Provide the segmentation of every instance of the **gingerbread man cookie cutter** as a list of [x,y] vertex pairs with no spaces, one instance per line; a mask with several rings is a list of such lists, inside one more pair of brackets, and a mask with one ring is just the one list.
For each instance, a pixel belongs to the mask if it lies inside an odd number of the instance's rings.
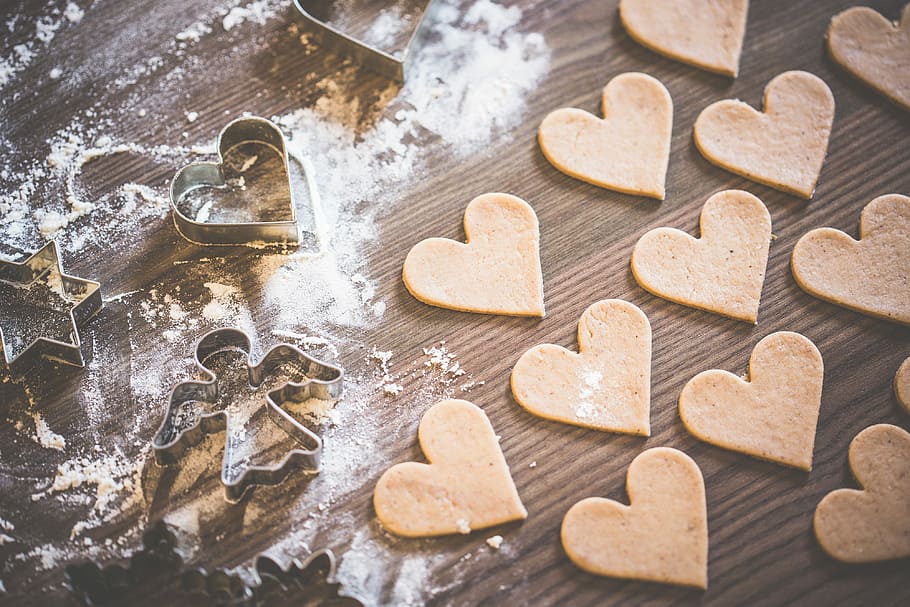
[[[79,329],[100,311],[103,305],[99,283],[69,275],[64,272],[57,243],[53,239],[22,262],[0,259],[0,339],[5,363],[11,374],[22,375],[30,371],[43,359],[47,359],[78,367],[84,366]],[[52,295],[57,305],[65,303],[69,325],[66,335],[45,336],[40,334],[23,339],[11,321],[16,318],[22,319],[20,307],[16,302],[19,290],[32,288],[42,279],[47,281],[45,296]],[[34,303],[43,309],[64,313],[56,308],[50,297],[43,297],[41,302]]]
[[323,42],[338,54],[351,57],[366,68],[398,82],[404,82],[410,70],[412,54],[420,31],[435,0],[425,0],[421,11],[414,21],[413,28],[402,50],[398,52],[388,52],[345,33],[338,28],[315,16],[312,11],[307,9],[303,0],[294,0],[294,4],[299,12],[311,26],[321,33]]
[[247,332],[234,328],[221,328],[206,334],[197,342],[194,355],[195,366],[204,379],[200,381],[186,381],[175,386],[171,393],[166,414],[151,443],[159,465],[170,465],[178,462],[187,450],[198,444],[208,435],[226,431],[229,413],[224,409],[188,414],[184,406],[196,402],[215,404],[222,396],[217,375],[205,365],[213,355],[227,351],[237,351],[245,354],[249,386],[258,387],[279,368],[288,363],[296,363],[308,379],[302,383],[288,382],[279,388],[267,392],[264,400],[269,419],[297,442],[302,447],[289,450],[278,464],[264,466],[250,465],[234,478],[226,447],[221,472],[221,478],[227,502],[237,503],[253,485],[277,485],[295,470],[305,470],[312,473],[319,472],[322,447],[321,438],[287,412],[282,405],[286,403],[300,403],[312,398],[336,401],[343,393],[343,369],[316,359],[293,345],[281,344],[272,347],[257,364],[251,360],[251,340]]
[[[175,225],[179,233],[191,243],[206,245],[242,245],[260,242],[270,244],[298,244],[300,240],[295,204],[290,182],[289,156],[284,135],[275,124],[264,118],[250,116],[237,119],[229,123],[218,136],[218,162],[195,162],[181,168],[172,180],[170,188],[170,201]],[[258,144],[273,150],[280,156],[284,178],[287,182],[287,190],[281,201],[285,204],[288,215],[284,219],[273,221],[211,222],[187,216],[180,208],[180,203],[190,192],[202,188],[224,189],[230,186],[225,174],[225,160],[231,151],[241,145],[249,143]],[[313,176],[305,170],[307,182],[312,193],[314,187]]]

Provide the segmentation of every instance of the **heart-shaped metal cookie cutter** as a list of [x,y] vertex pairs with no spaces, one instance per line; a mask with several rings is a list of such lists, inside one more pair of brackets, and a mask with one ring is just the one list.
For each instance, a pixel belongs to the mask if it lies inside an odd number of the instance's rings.
[[303,6],[302,0],[294,0],[294,4],[302,16],[323,35],[323,42],[339,54],[351,56],[354,60],[371,70],[399,82],[404,82],[409,71],[413,48],[419,32],[435,0],[425,0],[422,11],[416,19],[409,37],[403,49],[397,54],[392,54],[342,32],[341,30],[316,17]]
[[[219,163],[197,162],[185,166],[175,175],[170,188],[170,198],[175,225],[182,236],[191,242],[207,245],[234,245],[261,242],[272,244],[296,244],[300,241],[294,201],[291,187],[287,147],[283,133],[275,124],[266,119],[258,117],[242,117],[231,122],[220,132],[218,139]],[[287,202],[289,214],[287,220],[275,221],[229,223],[212,223],[194,220],[184,214],[178,206],[182,198],[195,189],[206,187],[220,188],[227,185],[224,173],[224,160],[231,150],[244,143],[256,143],[270,147],[280,155],[285,175],[288,179]],[[307,172],[306,178],[309,183],[313,179]]]

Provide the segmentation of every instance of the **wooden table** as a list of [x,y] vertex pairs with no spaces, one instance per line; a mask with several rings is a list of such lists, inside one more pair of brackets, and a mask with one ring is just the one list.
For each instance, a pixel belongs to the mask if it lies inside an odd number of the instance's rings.
[[[522,30],[542,32],[553,53],[550,73],[529,98],[523,125],[454,167],[442,150],[428,149],[433,161],[395,207],[378,217],[376,247],[365,270],[388,309],[374,328],[349,331],[339,359],[355,382],[371,383],[376,368],[366,357],[369,346],[394,351],[392,373],[419,370],[421,348],[443,340],[480,384],[465,396],[486,409],[529,514],[527,521],[462,537],[407,542],[381,533],[370,500],[378,474],[395,462],[422,459],[414,435],[420,416],[431,404],[416,389],[391,400],[377,394],[369,422],[385,428],[369,451],[375,460],[350,491],[337,496],[300,545],[299,557],[325,545],[346,559],[364,546],[351,544],[355,535],[375,548],[370,603],[404,602],[395,580],[416,580],[410,596],[415,604],[596,605],[660,604],[763,605],[905,605],[910,603],[907,559],[873,566],[843,566],[825,556],[810,529],[815,504],[831,489],[855,486],[846,462],[848,443],[861,429],[878,422],[910,427],[894,398],[891,381],[901,361],[910,354],[910,330],[818,301],[797,287],[787,265],[796,240],[813,227],[834,226],[856,237],[860,210],[876,195],[910,192],[910,114],[890,104],[831,63],[823,43],[829,19],[852,2],[763,0],[752,2],[740,73],[734,81],[662,58],[632,41],[618,22],[617,2],[525,0]],[[561,518],[573,503],[592,495],[627,501],[624,485],[628,465],[644,448],[678,447],[696,460],[705,477],[710,533],[709,587],[707,592],[589,576],[569,562],[558,540]],[[744,373],[750,351],[759,338],[778,330],[798,331],[813,340],[825,359],[825,382],[812,473],[806,474],[706,445],[684,431],[675,400],[693,374],[711,367]],[[583,429],[533,418],[512,400],[508,380],[512,365],[529,346],[547,342],[574,348],[577,318],[590,303],[605,298],[622,298],[642,308],[653,326],[651,437],[646,439]],[[547,314],[543,320],[471,315],[427,306],[410,297],[399,278],[403,259],[415,242],[433,235],[463,240],[462,213],[471,197],[489,191],[509,191],[531,202],[539,216]],[[667,225],[696,233],[699,208],[710,194],[726,188],[743,188],[762,198],[771,212],[774,235],[757,327],[687,308],[648,295],[632,279],[628,258],[637,239],[650,228]],[[729,97],[760,105],[764,86],[773,76],[790,69],[805,69],[826,80],[838,103],[829,152],[815,197],[809,203],[735,176],[704,161],[692,142],[692,124],[706,104]],[[662,81],[672,95],[675,111],[666,200],[662,203],[587,186],[554,170],[539,152],[534,132],[551,109],[573,106],[599,113],[601,88],[614,74],[644,70]],[[182,129],[207,139],[222,126],[220,110],[275,115],[316,101],[294,74],[328,74],[338,63],[303,55],[285,33],[297,18],[290,8],[254,33],[262,48],[254,57],[231,57],[229,40],[206,36],[194,52],[229,73],[218,88],[188,83],[181,99],[156,100],[175,122],[130,119],[108,126],[122,138],[150,144],[178,140]],[[86,412],[74,406],[81,372],[51,368],[28,380],[35,406],[68,443],[68,458],[94,444],[138,454],[155,431],[169,385],[154,404],[137,399],[122,376],[162,339],[152,327],[128,322],[137,302],[111,303],[84,333],[88,349],[115,346],[119,353],[98,387],[107,413],[102,422],[86,424]],[[0,105],[6,152],[27,160],[46,156],[45,139],[98,100],[123,101],[106,86],[103,42],[115,28],[143,24],[136,37],[137,54],[186,3],[107,2],[92,8],[93,14],[57,51],[74,61],[99,62],[77,88],[58,97],[44,76],[54,60],[38,58]],[[12,427],[29,405],[22,384],[2,383],[0,410],[7,421],[0,426],[0,517],[15,519],[17,543],[0,546],[7,594],[0,594],[1,604],[45,604],[67,601],[61,570],[70,557],[45,570],[10,558],[44,542],[62,542],[80,513],[79,507],[28,499],[61,461],[61,455],[25,439]],[[79,257],[65,255],[66,269],[107,285],[105,295],[147,289],[164,281],[182,285],[188,298],[207,292],[174,261],[199,259],[209,253],[178,238],[169,219],[158,219],[135,234],[112,234],[109,241]],[[219,503],[203,524],[191,562],[211,568],[242,565],[303,525],[286,514],[307,500],[306,481],[260,490],[238,507]],[[96,545],[135,527],[142,516],[155,521],[180,504],[219,492],[216,458],[189,496],[148,489],[145,503],[91,533]],[[133,179],[141,160],[124,160],[95,178],[102,189]],[[226,254],[224,267],[245,284],[253,250]],[[188,99],[220,111],[188,127],[179,118]],[[903,0],[867,0],[866,4],[895,20]],[[265,337],[271,327],[268,309],[251,304],[252,318]],[[41,9],[7,0],[0,7],[3,17]],[[160,189],[174,167],[158,167],[147,178]],[[363,95],[385,84],[378,76],[363,75]],[[497,533],[506,538],[500,551],[488,550],[483,540]],[[161,598],[146,594],[131,604],[160,604]],[[142,476],[160,483],[153,463]],[[244,524],[253,502],[258,520]],[[139,543],[134,530],[123,550]],[[138,445],[124,443],[124,436],[139,436]]]

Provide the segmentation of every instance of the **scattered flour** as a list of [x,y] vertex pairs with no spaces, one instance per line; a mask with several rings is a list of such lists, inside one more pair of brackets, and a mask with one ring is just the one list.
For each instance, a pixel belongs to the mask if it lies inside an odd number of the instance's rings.
[[605,411],[602,410],[591,400],[600,389],[603,376],[601,372],[593,369],[583,369],[580,374],[580,378],[584,384],[579,393],[581,400],[575,407],[575,417],[579,420],[591,420],[596,417],[605,415]]
[[364,34],[363,39],[367,44],[394,54],[400,53],[401,48],[394,48],[396,43],[403,33],[412,31],[414,24],[414,19],[399,3],[382,10]]
[[199,42],[202,37],[212,32],[212,27],[206,23],[200,22],[196,22],[175,35],[175,39],[180,42],[194,44]]
[[463,18],[465,23],[475,25],[485,23],[491,35],[499,36],[518,25],[522,17],[522,10],[517,6],[505,7],[491,0],[478,0],[472,4]]
[[45,419],[37,411],[30,411],[29,414],[34,421],[35,427],[35,434],[34,439],[41,445],[46,448],[62,451],[66,448],[66,443],[64,437],[52,431],[49,427]]
[[64,11],[64,15],[68,21],[75,24],[81,22],[84,15],[84,10],[77,5],[73,2],[68,2],[66,7]]
[[213,321],[222,321],[236,315],[239,309],[238,298],[239,290],[237,287],[213,282],[208,282],[203,285],[210,290],[212,298],[210,302],[202,309],[202,316],[208,320]]
[[587,387],[593,390],[599,389],[603,378],[602,372],[592,369],[584,369],[582,372],[582,379]]
[[95,487],[89,517],[76,523],[71,532],[71,539],[85,531],[110,520],[139,503],[142,499],[139,478],[146,457],[140,457],[138,463],[125,456],[118,448],[115,453],[100,456],[95,459],[88,457],[80,457],[69,460],[58,466],[56,476],[51,486],[31,496],[32,501],[40,501],[49,496],[82,487]]
[[378,365],[381,378],[378,385],[382,390],[384,395],[394,397],[401,393],[405,389],[402,385],[396,382],[397,377],[391,374],[389,366],[393,353],[390,351],[380,351],[375,346],[370,353],[369,359]]
[[[0,547],[1,547],[7,544],[15,543],[16,539],[6,533],[0,533]],[[1,518],[0,519],[0,529],[6,532],[12,532],[15,528],[13,524]],[[5,593],[6,591],[3,580],[0,578],[0,593]]]
[[[54,39],[60,29],[67,24],[78,24],[84,16],[84,11],[74,2],[68,3],[62,12],[54,1],[46,4],[44,14],[35,21],[22,20],[21,27],[25,28],[34,27],[34,33],[23,42],[12,47],[13,53],[5,57],[0,57],[0,89],[6,86],[16,75],[29,67],[35,57],[47,47]],[[15,21],[13,26],[9,28],[13,34],[18,34],[19,21]]]
[[453,379],[465,375],[465,371],[457,360],[457,355],[449,351],[445,344],[447,343],[443,340],[440,344],[432,346],[428,348],[423,348],[423,354],[429,358],[424,364],[426,367],[439,369],[445,375]]
[[288,3],[277,0],[257,0],[244,5],[234,6],[222,17],[222,26],[225,31],[229,31],[233,29],[244,22],[250,21],[263,26],[267,20],[275,16],[279,10],[286,7]]
[[[476,154],[524,119],[525,99],[549,70],[550,52],[542,35],[520,31],[522,9],[485,1],[438,0],[426,42],[415,51],[413,70],[405,86],[388,85],[368,103],[349,94],[363,74],[350,64],[306,87],[316,93],[311,104],[272,117],[286,133],[290,156],[315,178],[316,189],[295,191],[300,211],[310,209],[319,242],[315,252],[263,249],[250,253],[250,283],[239,283],[218,256],[178,260],[173,270],[187,284],[205,285],[191,296],[166,278],[152,284],[114,284],[105,293],[122,293],[107,302],[127,307],[130,336],[129,393],[136,420],[126,443],[145,447],[170,388],[192,375],[192,343],[209,328],[236,324],[260,339],[268,334],[332,356],[358,351],[385,311],[366,262],[377,241],[376,218],[391,211],[426,167],[427,148],[442,149],[454,162]],[[92,249],[112,254],[115,244],[140,242],[154,229],[169,229],[167,181],[177,167],[214,153],[213,134],[223,125],[206,111],[201,116],[161,101],[181,99],[188,74],[200,79],[211,74],[193,55],[202,38],[227,30],[242,54],[262,50],[243,33],[289,12],[288,3],[278,0],[224,1],[199,21],[179,23],[148,56],[112,75],[108,87],[128,94],[121,107],[103,101],[73,116],[71,123],[51,135],[45,157],[0,160],[0,228],[6,244],[26,251],[53,236],[70,255]],[[414,419],[434,401],[485,383],[472,379],[443,341],[417,352],[396,354],[397,374],[390,373],[392,353],[373,348],[368,358],[378,369],[348,376],[344,398],[337,403],[321,401],[299,404],[300,413],[319,425],[325,445],[323,469],[291,507],[287,519],[299,521],[271,549],[300,557],[301,546],[313,546],[319,528],[342,528],[345,519],[332,508],[389,465],[397,454],[376,452],[381,437],[414,429],[381,427],[373,413],[378,399],[393,395],[404,419]],[[72,527],[72,540],[44,537],[14,559],[47,570],[78,557],[120,551],[141,532],[142,518],[109,548],[91,544],[87,531],[133,513],[144,501],[142,473],[148,453],[128,456],[121,451],[88,451],[48,430],[44,442],[73,454],[32,497],[64,508],[85,497],[88,513]],[[392,604],[423,604],[431,594],[429,574],[446,556],[424,551],[401,557],[358,520],[350,549],[344,554],[339,576],[351,590],[369,597],[386,596]],[[216,517],[225,507],[220,491],[199,493],[196,484],[221,457],[224,445],[215,438],[180,467],[174,491],[184,496],[167,512],[167,520],[195,537],[208,517]],[[72,2],[62,9],[50,4],[38,21],[18,20],[17,27],[35,27],[35,32],[21,48],[0,59],[0,88],[26,69],[62,29],[83,20],[83,10]],[[103,194],[86,185],[93,164],[122,156],[144,158],[163,170],[159,178],[144,180],[141,170]],[[104,423],[104,364],[89,364],[79,398],[93,423]],[[375,26],[374,36],[390,40],[411,17],[392,8]],[[209,133],[199,141],[150,126],[182,118]],[[95,360],[114,361],[112,345],[96,339]],[[293,26],[286,30],[311,53],[319,49]],[[60,69],[61,87],[72,77],[69,66]],[[143,143],[130,140],[136,134],[146,128]],[[388,563],[397,563],[389,573],[376,569]],[[250,309],[264,312],[254,324]]]
[[398,577],[395,582],[395,586],[393,590],[393,595],[396,599],[396,604],[410,606],[422,605],[424,601],[424,590],[430,583],[430,562],[420,557],[405,557],[398,572]]
[[[376,538],[367,527],[354,530],[350,549],[345,553],[339,565],[337,576],[347,590],[356,592],[364,598],[378,597],[371,603],[413,607],[424,605],[433,592],[430,572],[446,557],[438,552],[424,551],[413,553],[391,550],[384,538]],[[387,567],[377,568],[377,563],[388,563]],[[392,590],[386,594],[389,586]]]
[[315,424],[320,424],[330,422],[337,423],[338,416],[334,408],[337,401],[333,400],[324,400],[316,398],[311,398],[301,403],[293,403],[285,405],[287,408],[298,416],[306,419]]
[[404,389],[403,385],[396,383],[387,383],[383,385],[383,393],[388,396],[392,396],[393,397],[399,395]]
[[575,417],[579,420],[588,420],[594,417],[597,412],[597,407],[592,402],[586,401],[582,401],[575,406]]
[[296,340],[303,348],[308,349],[314,347],[331,347],[332,343],[327,339],[323,337],[309,335],[292,331],[284,330],[273,330],[271,335],[282,338]]

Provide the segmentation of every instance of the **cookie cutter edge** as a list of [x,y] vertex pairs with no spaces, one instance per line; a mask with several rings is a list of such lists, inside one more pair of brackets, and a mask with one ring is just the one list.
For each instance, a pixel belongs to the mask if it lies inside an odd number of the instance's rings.
[[[203,568],[186,569],[182,575],[183,590],[189,593],[200,594],[219,601],[223,596],[232,595],[232,599],[220,600],[218,604],[231,605],[263,604],[264,597],[257,596],[264,583],[264,577],[271,578],[284,587],[288,579],[300,576],[322,559],[325,565],[325,582],[329,589],[329,600],[348,600],[352,606],[357,605],[362,607],[366,604],[363,599],[345,589],[343,584],[337,579],[337,559],[331,549],[324,548],[310,554],[304,561],[294,557],[284,568],[270,556],[260,553],[255,557],[252,569],[253,581],[239,589],[234,584],[236,577],[222,569],[215,569],[210,573]],[[304,594],[307,589],[304,584],[299,584]]]
[[298,558],[293,558],[286,567],[282,567],[276,560],[271,557],[261,554],[256,558],[254,568],[256,575],[256,589],[263,585],[262,574],[277,579],[282,583],[281,577],[292,575],[301,575],[308,569],[316,564],[318,560],[324,559],[326,563],[325,581],[328,586],[332,587],[332,594],[331,599],[346,599],[363,607],[365,603],[361,597],[345,590],[344,585],[337,578],[337,559],[331,549],[324,548],[310,554],[302,563]]
[[324,34],[324,39],[332,49],[340,54],[350,56],[369,69],[398,82],[404,82],[410,70],[411,56],[419,33],[425,22],[426,18],[432,7],[434,0],[426,0],[407,41],[400,53],[400,58],[377,47],[364,42],[344,33],[335,27],[315,17],[302,5],[301,0],[294,0],[294,4],[299,13],[312,25]]

